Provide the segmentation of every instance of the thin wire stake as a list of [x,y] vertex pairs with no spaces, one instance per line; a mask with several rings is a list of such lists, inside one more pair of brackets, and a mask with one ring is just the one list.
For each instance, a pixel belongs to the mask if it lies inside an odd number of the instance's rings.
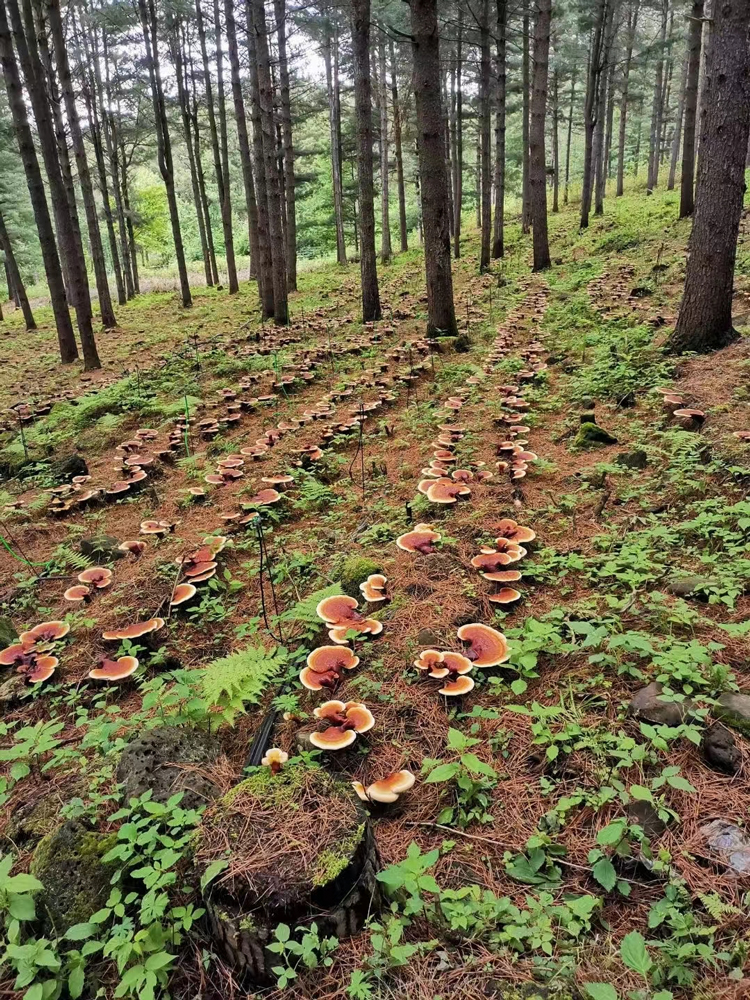
[[18,419],[19,429],[25,457],[25,460],[28,461],[29,457],[23,424],[20,413],[17,409],[16,411],[17,419]]
[[187,394],[184,395],[186,421],[185,432],[185,440],[186,456],[190,457],[189,440],[189,426],[190,414]]
[[[255,519],[256,532],[259,544],[259,577],[262,612],[265,625],[270,636],[279,643],[283,642],[278,604],[271,569],[271,562],[268,552],[263,531],[261,515],[259,513]],[[269,622],[266,606],[263,579],[264,571],[268,579],[271,589],[275,614],[279,632],[278,638],[274,633]]]

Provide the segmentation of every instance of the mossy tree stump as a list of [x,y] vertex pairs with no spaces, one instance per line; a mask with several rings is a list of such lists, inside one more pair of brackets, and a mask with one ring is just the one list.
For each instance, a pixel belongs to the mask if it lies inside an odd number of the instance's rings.
[[227,861],[227,867],[204,889],[204,898],[212,935],[225,958],[241,976],[258,983],[268,982],[279,957],[265,949],[280,922],[293,929],[315,923],[321,936],[344,938],[357,933],[378,903],[377,858],[375,842],[368,815],[348,782],[334,777],[321,768],[299,765],[283,768],[276,774],[264,767],[212,805],[204,815],[197,842],[196,865],[202,876],[215,861]]

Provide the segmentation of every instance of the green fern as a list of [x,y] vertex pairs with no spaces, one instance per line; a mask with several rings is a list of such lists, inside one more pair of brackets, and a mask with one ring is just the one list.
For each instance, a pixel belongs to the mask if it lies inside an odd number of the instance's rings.
[[727,916],[739,914],[741,911],[733,905],[726,903],[720,898],[715,891],[705,894],[700,894],[698,897],[713,920],[721,920]]
[[291,608],[283,612],[279,617],[282,622],[293,623],[304,626],[305,634],[312,636],[321,628],[322,622],[316,613],[317,606],[323,599],[342,594],[343,590],[341,583],[334,583],[324,588],[317,590],[296,604]]
[[202,695],[211,709],[220,709],[223,720],[232,725],[237,715],[245,711],[245,706],[258,704],[269,685],[279,674],[287,661],[288,653],[283,647],[274,647],[269,650],[259,647],[251,646],[210,663],[203,671],[200,684]]

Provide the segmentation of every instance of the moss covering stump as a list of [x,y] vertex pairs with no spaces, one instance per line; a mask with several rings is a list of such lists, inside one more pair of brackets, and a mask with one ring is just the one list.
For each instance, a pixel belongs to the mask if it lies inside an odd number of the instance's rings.
[[204,815],[197,837],[195,864],[201,876],[216,862],[226,862],[226,866],[203,891],[212,933],[227,960],[241,976],[258,983],[268,982],[279,957],[265,950],[277,925],[283,922],[293,928],[316,923],[320,935],[341,938],[357,933],[378,902],[377,863],[375,843],[368,815],[348,782],[334,777],[318,766],[287,766],[274,775],[268,767],[258,771],[214,803]]

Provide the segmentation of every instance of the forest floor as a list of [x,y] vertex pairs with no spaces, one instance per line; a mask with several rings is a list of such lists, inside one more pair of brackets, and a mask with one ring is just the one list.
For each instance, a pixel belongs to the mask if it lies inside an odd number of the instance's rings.
[[[606,215],[579,233],[572,208],[551,219],[552,270],[530,275],[530,240],[510,225],[506,258],[478,276],[476,233],[468,234],[454,269],[458,320],[472,342],[467,353],[428,353],[422,340],[426,308],[421,251],[411,250],[380,269],[384,320],[369,329],[358,322],[358,268],[304,270],[286,332],[258,325],[255,289],[244,284],[238,296],[201,288],[187,313],[173,294],[151,293],[118,310],[122,327],[99,338],[104,370],[87,375],[55,365],[53,331],[25,334],[11,317],[0,338],[0,392],[6,416],[0,463],[9,476],[0,490],[2,609],[18,632],[44,621],[65,620],[71,631],[53,648],[61,663],[49,681],[35,685],[1,684],[2,831],[18,872],[27,870],[38,841],[64,817],[125,841],[137,810],[120,812],[117,763],[127,744],[162,723],[200,728],[219,718],[220,757],[197,768],[202,779],[224,793],[241,779],[250,743],[272,704],[291,718],[277,720],[270,743],[290,753],[289,769],[323,766],[364,785],[406,767],[418,777],[415,786],[391,806],[371,809],[385,900],[364,931],[331,945],[310,942],[303,958],[279,943],[278,995],[323,998],[578,998],[746,998],[750,843],[743,830],[750,812],[750,702],[736,696],[750,689],[749,446],[733,433],[750,430],[750,338],[710,358],[670,359],[659,350],[678,312],[689,224],[677,222],[677,194],[608,201]],[[335,690],[335,698],[366,703],[375,726],[346,750],[311,757],[304,736],[318,725],[312,711],[326,696],[305,690],[296,679],[310,649],[328,642],[315,604],[377,570],[387,576],[388,603],[368,605],[383,633],[355,644],[361,663]],[[412,664],[424,648],[462,649],[456,629],[469,621],[493,625],[510,643],[508,663],[472,671],[473,691],[447,699]],[[159,432],[147,451],[163,451],[176,422],[188,416],[178,450],[147,466],[138,487],[56,512],[54,462],[75,453],[85,459],[91,479],[81,489],[106,489],[130,476],[116,447],[146,427]],[[199,920],[188,935],[150,949],[168,955],[157,982],[178,997],[247,996],[222,960],[208,960],[209,927]],[[502,611],[471,561],[507,517],[537,533],[521,563],[520,601]],[[454,505],[435,505],[417,490],[443,424],[463,426],[453,466],[493,472]],[[283,645],[277,672],[242,690],[209,666],[238,649]],[[171,608],[180,560],[219,534],[230,538],[193,602]],[[515,483],[495,467],[516,396],[535,460]],[[266,548],[260,559],[256,524],[221,519],[252,503],[267,476],[294,475],[279,504],[260,508]],[[210,486],[203,477],[283,423],[288,429],[257,461],[245,455],[241,478]],[[97,564],[112,570],[112,582],[80,607],[63,598],[80,572]],[[120,685],[88,679],[101,656],[137,655],[140,669]],[[432,556],[401,551],[394,540],[424,520],[443,536]],[[156,641],[106,642],[101,632],[156,617],[167,619]],[[740,331],[750,311],[750,259],[742,235],[734,310]],[[88,980],[113,995],[119,978],[108,946],[88,959]],[[174,858],[180,905],[200,904],[187,853]],[[704,421],[682,426],[663,403],[664,388],[707,414]],[[20,432],[6,406],[55,404]],[[580,429],[587,412],[613,441],[594,445]],[[106,540],[145,540],[143,555],[122,557]],[[654,680],[663,690],[637,713],[629,703]],[[130,936],[150,923],[129,896]],[[358,431],[352,417],[394,391]],[[323,457],[298,467],[302,447],[320,445]],[[139,533],[147,519],[170,523],[163,535]],[[132,885],[144,870],[144,847],[127,870]],[[221,419],[220,432],[206,441],[198,422]],[[2,994],[14,997],[13,966],[6,963]],[[149,996],[138,977],[120,995]],[[259,402],[234,411],[230,392]],[[528,380],[517,375],[538,361],[547,365]],[[141,967],[134,948],[120,967]],[[322,440],[322,426],[350,422]],[[720,715],[732,729],[707,730]],[[59,939],[56,955],[75,946]]]

